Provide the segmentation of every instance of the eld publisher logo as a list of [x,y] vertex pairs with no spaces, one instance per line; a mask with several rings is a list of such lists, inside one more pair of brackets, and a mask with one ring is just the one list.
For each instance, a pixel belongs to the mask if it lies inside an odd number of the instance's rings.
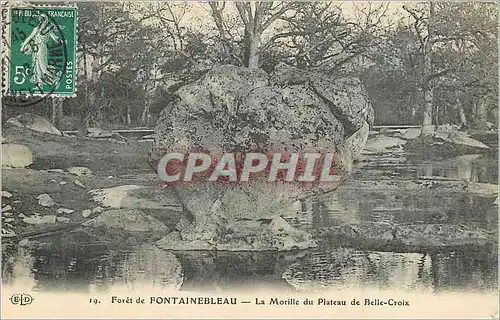
[[31,304],[34,300],[34,299],[31,295],[23,293],[24,294],[15,294],[11,296],[9,300],[10,300],[12,304],[17,305],[19,305],[23,306]]

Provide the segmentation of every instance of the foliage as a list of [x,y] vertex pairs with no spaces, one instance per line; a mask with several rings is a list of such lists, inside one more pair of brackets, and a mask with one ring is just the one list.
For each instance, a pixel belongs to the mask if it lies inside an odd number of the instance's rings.
[[434,123],[455,123],[484,127],[486,120],[496,119],[498,89],[497,6],[491,3],[429,2],[402,4],[377,3],[297,2],[210,2],[206,3],[132,2],[79,2],[79,53],[78,98],[65,100],[64,114],[80,118],[85,125],[151,126],[156,116],[174,97],[175,90],[184,84],[196,80],[209,69],[224,63],[254,68],[259,67],[270,73],[280,61],[297,67],[325,72],[333,77],[359,76],[367,88],[376,111],[376,122],[380,124],[422,124],[426,103],[423,93],[432,91],[432,115]]
[[463,3],[441,2],[433,4],[432,13],[427,2],[403,7],[409,15],[400,19],[396,28],[390,33],[384,45],[374,58],[375,63],[362,74],[375,106],[377,114],[383,117],[385,123],[398,123],[402,121],[415,124],[421,124],[425,103],[423,94],[424,90],[433,90],[433,122],[438,124],[449,123],[472,125],[465,119],[473,119],[476,126],[485,127],[485,118],[484,114],[497,114],[498,79],[497,66],[498,53],[497,44],[497,10],[495,4],[481,3]]

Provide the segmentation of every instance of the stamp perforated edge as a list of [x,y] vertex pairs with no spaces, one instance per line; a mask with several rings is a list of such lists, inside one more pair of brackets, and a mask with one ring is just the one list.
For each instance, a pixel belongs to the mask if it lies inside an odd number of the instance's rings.
[[[49,95],[36,93],[30,95],[36,97],[53,97],[61,99],[70,98],[74,98],[77,96],[78,86],[79,67],[78,62],[78,53],[77,48],[79,39],[78,38],[78,32],[79,20],[78,7],[76,3],[71,5],[61,5],[39,4],[34,5],[23,2],[10,2],[0,1],[2,8],[0,14],[2,28],[1,47],[1,63],[2,67],[1,84],[0,82],[2,96],[8,96],[10,67],[10,50],[11,21],[10,21],[12,9],[23,8],[31,8],[58,9],[71,8],[75,10],[74,43],[74,55],[73,55],[75,64],[74,73],[74,90],[72,94],[63,94],[54,92]],[[10,95],[11,96],[20,97],[20,94]]]

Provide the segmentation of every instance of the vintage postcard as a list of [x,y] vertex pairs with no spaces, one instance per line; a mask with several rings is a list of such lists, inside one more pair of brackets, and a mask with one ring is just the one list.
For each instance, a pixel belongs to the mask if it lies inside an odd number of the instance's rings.
[[432,318],[499,319],[498,244],[498,8],[497,2],[398,1],[109,1],[1,1],[1,162],[1,317],[6,319],[105,318],[298,318],[303,319],[336,318]]

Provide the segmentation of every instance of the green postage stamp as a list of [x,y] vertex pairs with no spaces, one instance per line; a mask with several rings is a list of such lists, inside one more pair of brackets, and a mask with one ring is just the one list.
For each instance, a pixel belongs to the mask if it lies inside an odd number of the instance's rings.
[[6,55],[6,67],[7,73],[4,77],[4,84],[7,95],[20,96],[41,96],[62,97],[76,97],[76,77],[77,63],[76,59],[77,23],[78,13],[76,7],[13,7],[9,9],[5,43]]

